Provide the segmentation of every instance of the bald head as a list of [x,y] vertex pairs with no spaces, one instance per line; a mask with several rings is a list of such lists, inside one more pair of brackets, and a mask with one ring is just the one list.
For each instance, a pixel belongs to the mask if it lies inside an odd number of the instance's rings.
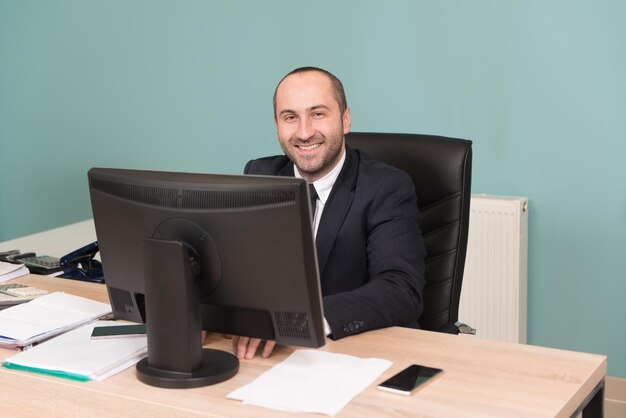
[[276,87],[273,98],[274,116],[276,119],[276,107],[277,103],[276,99],[278,90],[283,82],[289,77],[296,74],[301,74],[309,72],[317,72],[326,76],[329,80],[331,84],[333,92],[333,95],[339,107],[340,114],[344,114],[347,107],[347,103],[343,86],[340,80],[331,73],[323,69],[315,67],[308,66],[306,67],[302,67],[295,69],[283,77]]

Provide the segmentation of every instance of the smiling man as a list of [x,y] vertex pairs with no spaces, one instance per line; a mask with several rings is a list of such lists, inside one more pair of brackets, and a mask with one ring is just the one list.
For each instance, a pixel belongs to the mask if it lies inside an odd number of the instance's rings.
[[344,157],[344,135],[350,131],[350,111],[347,107],[342,85],[338,80],[335,85],[331,76],[321,71],[297,71],[284,78],[276,90],[274,100],[276,126],[280,144],[287,157],[294,163],[302,177],[311,183],[315,182],[333,169]]
[[[303,67],[290,72],[279,82],[274,95],[274,116],[279,141],[285,155],[252,160],[246,165],[245,174],[292,176],[304,178],[313,186],[312,196],[316,196],[313,224],[317,250],[327,334],[331,338],[336,339],[374,329],[392,326],[418,327],[417,319],[423,310],[424,262],[425,251],[418,223],[417,203],[412,181],[406,173],[370,158],[362,152],[346,147],[344,135],[350,131],[351,119],[342,84],[332,73],[313,67]],[[261,344],[261,340],[245,337],[233,337],[234,350],[239,358],[252,358]],[[267,341],[262,352],[263,357],[270,356],[275,342]]]

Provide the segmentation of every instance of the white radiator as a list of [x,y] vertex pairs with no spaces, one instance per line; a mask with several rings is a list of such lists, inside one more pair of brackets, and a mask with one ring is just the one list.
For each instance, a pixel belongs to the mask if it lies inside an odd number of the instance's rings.
[[466,261],[459,308],[459,321],[467,324],[476,329],[476,336],[503,341],[525,343],[527,336],[527,285],[528,199],[524,197],[473,195],[471,199],[468,244]]

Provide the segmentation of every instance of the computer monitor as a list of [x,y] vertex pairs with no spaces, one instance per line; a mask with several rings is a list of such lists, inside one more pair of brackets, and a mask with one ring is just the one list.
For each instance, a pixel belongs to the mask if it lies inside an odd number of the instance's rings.
[[88,174],[93,215],[107,289],[115,318],[147,323],[148,356],[137,365],[138,377],[142,382],[161,387],[196,387],[217,383],[236,375],[240,363],[232,353],[202,348],[201,329],[223,333],[275,340],[279,344],[319,348],[325,343],[319,274],[311,223],[311,213],[306,182],[298,178],[240,175],[198,174],[104,168],[92,168]]

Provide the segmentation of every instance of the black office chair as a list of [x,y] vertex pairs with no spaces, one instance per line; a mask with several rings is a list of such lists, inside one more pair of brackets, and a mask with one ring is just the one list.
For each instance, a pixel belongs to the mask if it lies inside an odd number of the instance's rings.
[[418,202],[420,225],[427,252],[426,260],[424,298],[424,310],[419,320],[422,329],[451,333],[473,333],[472,328],[458,322],[458,312],[467,246],[470,200],[472,154],[471,141],[430,135],[382,133],[360,133],[354,132],[345,136],[349,147],[362,150],[373,158],[406,171],[414,181]]

